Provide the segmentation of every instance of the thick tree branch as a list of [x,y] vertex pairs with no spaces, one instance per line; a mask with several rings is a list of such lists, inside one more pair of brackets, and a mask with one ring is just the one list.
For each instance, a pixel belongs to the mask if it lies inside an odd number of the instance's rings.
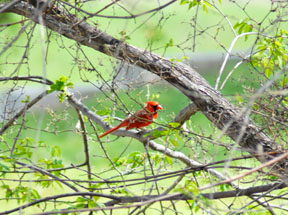
[[[141,202],[141,206],[151,203],[155,201],[160,201],[183,200],[190,200],[198,197],[193,195],[191,196],[187,196],[183,194],[179,193],[167,195],[154,195],[126,197],[120,197],[112,195],[98,193],[88,192],[76,192],[72,193],[69,193],[52,196],[46,197],[10,210],[5,211],[0,213],[0,215],[9,214],[32,206],[37,204],[51,200],[55,200],[61,198],[77,196],[97,196],[110,199],[114,199],[104,204],[109,207],[104,208],[97,208],[86,210],[79,210],[78,212],[103,210],[120,209],[119,207],[110,207],[109,206],[121,203],[132,203]],[[209,193],[205,193],[199,194],[206,198],[211,200],[227,198],[243,196],[250,196],[254,194],[259,193],[281,189],[288,186],[283,183],[275,183],[273,184],[254,187],[229,191],[221,192]],[[70,211],[60,211],[63,213],[74,212],[78,211],[74,211],[68,210]],[[138,206],[137,204],[135,205],[127,205],[132,208]],[[44,214],[49,214],[60,213],[58,212],[51,213],[49,212]],[[128,206],[123,206],[125,208]]]
[[191,116],[195,114],[198,110],[197,106],[193,103],[191,103],[183,109],[181,111],[175,118],[174,121],[175,122],[179,123],[181,127],[187,120],[189,120]]
[[[252,187],[245,189],[240,189],[229,191],[210,193],[201,193],[200,195],[208,199],[219,199],[235,197],[244,196],[250,196],[257,193],[263,193],[261,192],[271,191],[284,188],[288,186],[284,183],[274,183],[274,184],[258,186],[256,187]],[[152,195],[151,196],[127,197],[121,197],[121,202],[117,202],[120,203],[129,203],[145,201],[150,200],[148,199],[158,198],[161,196],[155,195],[156,196]],[[163,198],[163,201],[180,200],[187,200],[194,199],[190,197],[183,194],[169,194],[171,195],[167,195],[167,198]],[[195,195],[194,198],[198,198]],[[116,201],[118,200],[113,200]]]

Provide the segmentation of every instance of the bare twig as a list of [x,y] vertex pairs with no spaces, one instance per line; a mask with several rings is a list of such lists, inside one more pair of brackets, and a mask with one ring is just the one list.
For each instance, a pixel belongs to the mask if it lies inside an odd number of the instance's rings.
[[238,180],[244,177],[260,170],[264,168],[275,164],[288,157],[288,152],[285,153],[261,165],[260,166],[253,169],[244,173],[238,175],[232,178],[228,179],[225,180],[218,183],[206,186],[201,187],[200,190],[204,190],[209,189],[216,186],[223,184],[230,183],[236,180]]
[[89,149],[88,136],[87,136],[88,134],[85,123],[82,113],[77,109],[76,109],[82,130],[82,134],[84,146],[84,150],[85,156],[86,158],[85,163],[87,166],[88,175],[88,179],[90,180],[92,179],[91,174],[91,167],[90,160]]
[[[163,5],[153,9],[137,14],[133,15],[133,14],[129,16],[113,16],[97,14],[100,12],[98,11],[95,13],[91,13],[73,5],[65,1],[61,2],[79,11],[91,16],[96,16],[104,18],[115,19],[133,19],[150,13],[155,12],[162,10],[162,9],[167,7],[177,1],[178,0],[172,0]],[[101,9],[100,13],[102,11]]]
[[[13,44],[14,43],[19,39],[22,34],[26,29],[27,28],[28,28],[31,23],[32,25],[32,21],[28,22],[25,26],[22,26],[20,30],[16,36],[15,36],[13,40],[4,47],[0,53],[0,56],[2,56]],[[1,11],[1,6],[0,9]],[[9,9],[10,11],[10,8]]]
[[14,0],[9,3],[5,5],[1,8],[0,9],[0,14],[5,12],[6,11],[7,11],[16,4],[20,2],[22,0]]
[[30,102],[27,104],[25,104],[25,107],[24,107],[14,116],[2,127],[0,131],[0,135],[1,135],[11,126],[12,126],[15,121],[16,120],[29,109],[35,104],[38,102],[44,97],[48,94],[48,91],[45,91],[39,95]]
[[256,32],[247,32],[236,36],[231,43],[231,44],[227,52],[224,60],[220,69],[219,74],[216,81],[215,87],[216,91],[218,89],[218,85],[220,84],[221,77],[222,75],[229,58],[231,55],[231,53],[235,45],[239,38],[244,37],[242,36],[253,35],[259,34]]
[[12,147],[10,152],[10,156],[12,157],[17,143],[19,136],[24,126],[25,122],[26,108],[26,103],[25,105],[23,115],[21,126],[20,125],[19,131],[18,131],[16,136]]
[[13,77],[0,77],[0,81],[7,81],[11,80],[22,81],[30,81],[39,83],[48,85],[52,85],[54,83],[48,79],[45,78],[41,76],[15,76]]

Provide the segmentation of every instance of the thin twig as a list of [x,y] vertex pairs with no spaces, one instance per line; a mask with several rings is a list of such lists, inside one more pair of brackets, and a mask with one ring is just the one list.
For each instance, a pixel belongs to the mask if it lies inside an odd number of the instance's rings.
[[210,185],[201,187],[200,190],[204,190],[209,189],[216,186],[223,184],[231,183],[232,182],[236,180],[238,180],[244,177],[260,170],[264,168],[272,165],[277,163],[282,160],[288,157],[288,152],[285,153],[261,165],[260,166],[253,169],[244,173],[238,175],[232,178],[228,179],[225,180],[218,183],[217,183]]
[[11,126],[12,126],[15,121],[23,114],[35,104],[38,102],[44,97],[48,94],[48,91],[45,91],[39,95],[26,105],[13,117],[2,127],[0,131],[0,135],[1,135]]
[[90,160],[89,149],[88,136],[87,136],[88,134],[85,123],[82,113],[77,109],[76,109],[82,130],[82,134],[84,146],[84,150],[85,156],[86,158],[85,163],[87,166],[88,175],[88,179],[90,180],[92,179],[91,174],[91,167]]
[[215,87],[216,91],[218,88],[218,84],[219,86],[220,80],[222,75],[228,60],[231,55],[231,53],[235,45],[239,38],[243,37],[244,36],[251,35],[255,34],[253,35],[259,34],[256,32],[247,32],[236,36],[231,43],[231,44],[227,52],[224,60],[222,64],[220,69],[219,74],[216,81]]
[[6,11],[7,11],[16,4],[22,0],[14,0],[4,6],[0,9],[0,14],[5,12]]
[[22,81],[30,81],[39,83],[48,85],[52,85],[54,83],[48,79],[45,78],[41,76],[15,76],[13,77],[0,77],[0,81],[7,81],[11,80]]

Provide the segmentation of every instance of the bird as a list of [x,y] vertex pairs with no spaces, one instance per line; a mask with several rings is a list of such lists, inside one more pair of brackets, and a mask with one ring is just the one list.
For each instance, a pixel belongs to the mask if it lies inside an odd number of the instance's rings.
[[99,138],[101,138],[119,129],[119,128],[126,127],[126,130],[129,130],[134,128],[138,129],[139,128],[145,127],[153,123],[153,119],[157,119],[158,115],[158,110],[162,110],[164,108],[158,103],[160,102],[153,101],[149,101],[147,102],[146,103],[146,107],[141,110],[138,111],[133,115],[129,117],[123,121],[118,125],[102,134]]

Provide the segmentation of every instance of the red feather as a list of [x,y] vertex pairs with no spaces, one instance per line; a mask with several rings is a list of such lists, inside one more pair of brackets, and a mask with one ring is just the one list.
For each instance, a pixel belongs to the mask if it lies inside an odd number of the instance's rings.
[[127,130],[135,128],[139,128],[147,126],[153,123],[153,119],[157,119],[158,115],[157,109],[158,110],[159,110],[163,109],[161,105],[157,102],[153,101],[149,101],[144,109],[140,110],[133,115],[126,119],[117,126],[109,130],[100,136],[100,138],[101,138],[117,130],[122,127],[126,127],[126,131]]

